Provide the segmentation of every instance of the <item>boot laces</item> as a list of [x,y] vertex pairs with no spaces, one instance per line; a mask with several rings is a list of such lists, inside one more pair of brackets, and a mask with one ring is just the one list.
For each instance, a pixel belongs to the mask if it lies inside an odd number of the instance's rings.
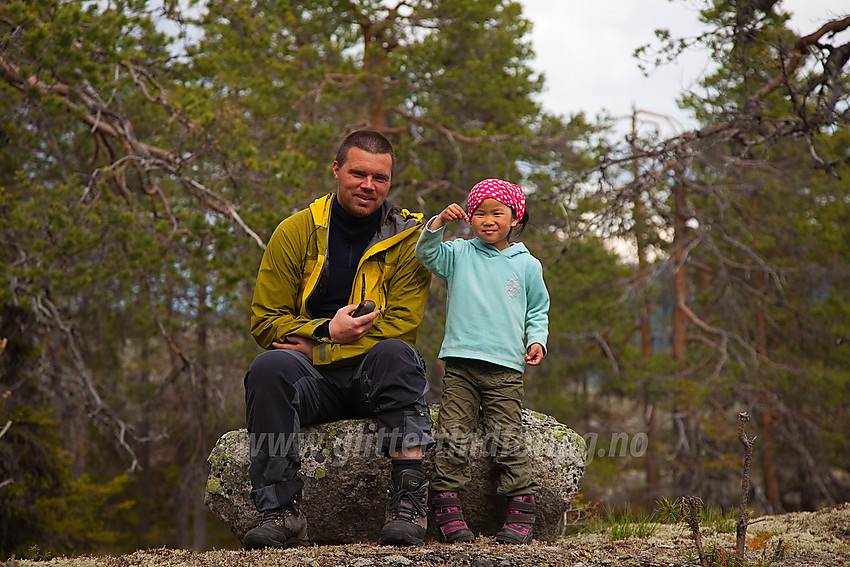
[[284,525],[287,516],[292,516],[296,517],[300,516],[300,508],[297,501],[294,500],[289,503],[280,507],[269,510],[263,512],[261,524],[272,522],[280,525]]
[[427,486],[423,484],[419,488],[412,492],[403,488],[399,488],[390,492],[390,497],[388,507],[396,518],[400,517],[410,522],[415,522],[418,517],[425,517],[427,514],[423,500],[426,496]]

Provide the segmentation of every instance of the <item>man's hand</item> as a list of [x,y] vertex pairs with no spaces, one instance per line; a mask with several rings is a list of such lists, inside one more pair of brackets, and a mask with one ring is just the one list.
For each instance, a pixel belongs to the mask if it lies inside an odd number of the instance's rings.
[[339,344],[347,344],[358,340],[367,334],[369,330],[373,325],[374,320],[379,316],[380,311],[375,310],[370,313],[357,317],[352,317],[351,314],[357,306],[357,304],[350,304],[339,309],[329,323],[329,333],[332,341]]
[[431,222],[427,227],[431,230],[436,230],[449,223],[454,221],[463,220],[469,222],[469,218],[463,208],[456,203],[452,203],[447,207],[435,218]]
[[528,347],[527,352],[525,356],[525,360],[527,364],[534,366],[538,365],[544,357],[544,350],[542,346],[538,343],[534,343]]
[[296,335],[286,336],[285,342],[282,343],[276,342],[271,343],[273,348],[287,350],[294,350],[302,353],[312,360],[314,346],[316,345],[316,341]]

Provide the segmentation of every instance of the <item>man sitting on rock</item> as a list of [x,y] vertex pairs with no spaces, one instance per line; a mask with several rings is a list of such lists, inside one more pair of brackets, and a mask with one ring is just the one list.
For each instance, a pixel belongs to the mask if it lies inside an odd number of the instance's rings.
[[286,547],[307,543],[306,519],[300,508],[302,484],[298,440],[300,425],[375,415],[379,447],[393,461],[386,520],[379,540],[386,545],[421,545],[426,526],[427,482],[422,471],[422,454],[432,444],[431,421],[423,396],[427,388],[424,363],[413,345],[424,312],[431,273],[414,258],[415,246],[422,228],[422,215],[392,206],[387,200],[396,156],[390,142],[379,132],[363,130],[350,133],[340,144],[332,169],[338,190],[314,201],[309,207],[283,220],[273,233],[261,261],[252,304],[251,333],[259,345],[268,350],[255,358],[245,377],[247,426],[251,439],[250,475],[253,501],[262,515],[261,524],[248,532],[244,539],[245,548]]

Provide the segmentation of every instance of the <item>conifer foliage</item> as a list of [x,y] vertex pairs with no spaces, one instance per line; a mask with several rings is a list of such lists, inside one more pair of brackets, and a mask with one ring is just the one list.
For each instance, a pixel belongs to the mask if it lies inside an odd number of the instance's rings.
[[[206,455],[220,433],[243,425],[242,376],[258,350],[248,334],[247,317],[256,270],[265,241],[279,221],[333,188],[330,166],[335,146],[347,130],[373,126],[391,137],[399,154],[390,199],[430,217],[485,177],[507,178],[527,188],[531,226],[519,236],[543,262],[553,304],[548,355],[528,376],[528,403],[588,435],[645,435],[649,443],[591,461],[584,490],[604,496],[602,480],[642,468],[644,494],[675,497],[701,489],[703,501],[722,506],[735,497],[735,415],[747,408],[760,441],[753,458],[754,506],[767,510],[815,507],[846,498],[847,446],[850,351],[848,144],[850,17],[835,17],[797,38],[788,28],[781,2],[702,2],[700,14],[710,33],[681,41],[670,32],[659,32],[660,43],[637,54],[659,63],[700,40],[718,63],[699,88],[681,97],[701,128],[666,139],[640,133],[619,141],[608,120],[550,115],[536,102],[546,80],[532,71],[529,29],[519,2],[509,0],[405,1],[272,0],[191,2],[0,0],[0,339],[9,339],[0,362],[0,556],[236,544],[202,506]],[[419,342],[437,391],[444,288],[435,281]],[[613,243],[633,243],[633,255],[615,254]]]

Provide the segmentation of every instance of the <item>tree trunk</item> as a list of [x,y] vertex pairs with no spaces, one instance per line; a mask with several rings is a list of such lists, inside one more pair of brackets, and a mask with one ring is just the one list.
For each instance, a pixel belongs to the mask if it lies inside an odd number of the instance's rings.
[[[194,505],[193,534],[192,548],[197,551],[204,551],[207,547],[207,537],[206,508],[203,501],[203,490],[206,474],[205,450],[206,434],[206,414],[207,402],[209,394],[208,366],[207,361],[209,354],[209,319],[208,294],[206,285],[198,286],[197,308],[198,312],[197,323],[197,382],[193,396],[196,406],[197,439],[196,448],[191,463],[192,470],[190,471],[193,481],[190,485],[191,498]],[[202,281],[206,280],[205,276]]]
[[[674,180],[672,189],[674,230],[671,260],[674,272],[674,305],[672,319],[672,354],[674,361],[683,362],[687,355],[687,315],[684,309],[688,300],[688,286],[686,262],[687,228],[687,209],[686,188],[684,182],[684,156],[680,156],[674,165]],[[673,399],[672,415],[673,423],[673,437],[675,461],[673,468],[673,489],[681,489],[686,479],[693,479],[688,473],[692,471],[691,453],[693,449],[692,444],[688,442],[689,418],[684,409],[686,405],[681,388],[676,388]]]
[[674,268],[674,291],[675,297],[672,324],[672,340],[673,356],[675,360],[684,360],[687,354],[687,315],[682,307],[688,303],[688,284],[685,251],[686,253],[687,235],[686,192],[681,171],[677,171],[676,178],[673,188],[674,218],[674,231],[672,253],[672,264]]
[[371,127],[378,131],[384,131],[386,127],[385,119],[384,84],[384,75],[383,71],[386,55],[382,48],[379,36],[382,34],[383,26],[378,26],[371,23],[365,24],[361,22],[364,44],[363,69],[370,87],[369,92],[370,97],[369,106],[369,114]]
[[[778,468],[776,464],[773,443],[775,436],[775,428],[768,381],[769,377],[765,375],[763,371],[759,371],[759,388],[758,401],[760,409],[760,427],[762,467],[765,495],[771,514],[778,514],[784,511],[782,506],[778,475]],[[759,356],[766,357],[768,353],[766,321],[760,301],[756,306],[755,315],[756,349]],[[766,285],[766,277],[764,272],[756,271],[753,275],[753,284],[755,289],[764,294]]]
[[[138,520],[136,528],[136,547],[140,548],[145,545],[144,539],[151,531],[151,511],[154,500],[154,494],[151,479],[151,473],[150,442],[142,442],[138,451],[139,466],[141,470],[138,474],[138,496],[141,504],[137,507],[138,513]],[[143,439],[147,438],[150,432],[150,426],[147,419],[143,419],[139,426],[139,436]]]
[[[647,254],[648,231],[645,208],[642,198],[642,191],[636,191],[633,206],[634,234],[642,292],[639,307],[639,330],[641,341],[641,357],[644,362],[649,362],[653,353],[653,338],[650,323],[650,314],[652,309],[647,292],[649,282]],[[649,377],[646,377],[643,389],[644,430],[648,437],[647,450],[643,457],[647,493],[651,499],[658,490],[658,457],[652,437],[655,430],[655,400],[648,383]],[[634,111],[632,117],[632,140],[631,145],[633,156],[639,152],[636,145],[637,135],[637,111]],[[640,186],[640,160],[635,157],[632,161],[633,180],[636,186]]]
[[[193,523],[193,537],[192,548],[196,551],[205,551],[208,545],[207,520],[207,509],[204,500],[204,491],[202,487],[195,495],[194,501],[195,505]],[[206,471],[206,467],[202,465],[199,476],[201,481],[200,486],[203,487],[203,483]]]

